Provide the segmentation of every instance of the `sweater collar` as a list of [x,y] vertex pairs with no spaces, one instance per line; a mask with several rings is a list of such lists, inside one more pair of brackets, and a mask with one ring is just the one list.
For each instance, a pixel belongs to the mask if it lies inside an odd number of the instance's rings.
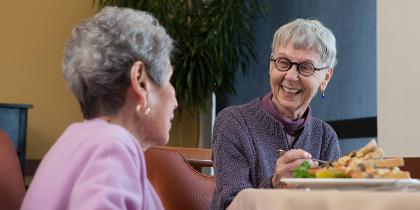
[[286,133],[291,136],[297,136],[303,129],[306,124],[311,120],[312,116],[310,105],[305,112],[302,117],[296,120],[291,120],[287,118],[283,115],[279,113],[275,106],[274,102],[272,100],[273,95],[272,92],[270,92],[262,98],[262,103],[264,110],[265,110],[272,115],[275,119],[279,121],[284,125]]

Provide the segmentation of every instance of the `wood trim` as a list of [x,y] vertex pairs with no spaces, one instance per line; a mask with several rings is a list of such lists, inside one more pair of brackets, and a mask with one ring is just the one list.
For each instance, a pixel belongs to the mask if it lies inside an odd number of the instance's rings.
[[182,147],[162,146],[155,146],[155,148],[163,149],[166,150],[175,151],[181,154],[192,167],[198,171],[201,172],[203,167],[211,167],[213,166],[212,159],[212,150],[207,148],[188,148]]
[[187,159],[187,162],[193,166],[202,167],[212,167],[213,165],[212,160],[205,160],[191,159]]
[[[158,147],[160,148],[168,150],[173,150],[179,152],[193,168],[198,169],[196,170],[201,171],[201,168],[206,167],[212,167],[213,165],[211,157],[211,149],[191,148],[173,147],[163,146]],[[33,176],[35,173],[41,161],[41,159],[26,159],[24,171],[24,176]]]

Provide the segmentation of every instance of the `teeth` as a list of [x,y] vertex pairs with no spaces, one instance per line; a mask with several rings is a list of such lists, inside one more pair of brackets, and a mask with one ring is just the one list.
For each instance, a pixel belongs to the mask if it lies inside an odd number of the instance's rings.
[[284,86],[283,85],[283,89],[285,92],[294,94],[298,92],[299,90],[298,89],[294,89],[288,88]]

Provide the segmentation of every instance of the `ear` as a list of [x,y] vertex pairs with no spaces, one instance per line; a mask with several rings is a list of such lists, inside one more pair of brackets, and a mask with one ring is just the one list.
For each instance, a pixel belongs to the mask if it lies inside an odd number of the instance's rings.
[[333,74],[334,70],[335,69],[329,68],[322,81],[320,86],[320,90],[321,92],[325,91],[330,80]]
[[146,72],[144,63],[140,61],[136,61],[132,66],[130,72],[131,87],[133,91],[138,97],[138,101],[137,103],[143,107],[147,107],[147,102],[148,82],[148,76]]

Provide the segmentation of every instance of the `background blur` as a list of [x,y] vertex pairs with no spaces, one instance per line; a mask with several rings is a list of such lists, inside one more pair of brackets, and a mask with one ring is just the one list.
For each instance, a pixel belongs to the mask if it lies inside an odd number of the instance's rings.
[[[420,142],[416,132],[419,115],[416,111],[420,104],[419,91],[420,63],[420,29],[417,22],[420,17],[416,9],[420,7],[420,2],[415,0],[404,0],[396,1],[388,0],[370,1],[320,0],[313,1],[293,0],[275,1],[268,1],[269,15],[264,19],[256,20],[257,55],[259,62],[249,67],[253,69],[247,76],[239,75],[236,84],[238,95],[219,97],[219,109],[227,105],[243,103],[253,98],[264,95],[269,89],[268,82],[268,56],[273,32],[278,26],[291,20],[296,17],[314,17],[324,22],[337,36],[339,62],[325,101],[314,100],[315,116],[325,120],[331,120],[374,116],[378,116],[378,135],[379,143],[390,156],[420,156]],[[96,9],[90,0],[40,0],[38,1],[3,1],[0,10],[0,95],[0,102],[30,104],[34,106],[29,112],[27,144],[27,159],[41,159],[65,128],[72,122],[82,120],[78,105],[61,76],[61,60],[65,41],[73,27],[82,20],[95,13]],[[185,111],[181,121],[176,121],[171,133],[170,145],[192,147],[197,145],[197,114]]]
[[[257,55],[257,62],[253,62],[249,67],[249,74],[244,76],[239,72],[236,76],[235,87],[238,91],[237,95],[224,96],[225,106],[245,103],[257,97],[263,96],[270,91],[269,76],[269,58],[271,50],[272,37],[278,27],[298,18],[318,19],[335,34],[337,45],[337,57],[338,63],[326,90],[326,96],[323,100],[319,94],[312,100],[311,105],[314,116],[325,121],[335,121],[361,119],[365,121],[370,118],[376,118],[377,114],[376,67],[377,54],[376,45],[376,18],[376,0],[318,0],[314,1],[298,0],[268,0],[266,18],[259,18],[254,24],[255,28],[256,42],[255,50]],[[376,136],[362,137],[353,136],[349,138],[340,133],[338,128],[334,127],[338,133],[342,150],[346,153],[359,148]],[[353,130],[350,125],[344,125],[345,129]]]
[[[66,84],[61,74],[61,64],[64,44],[73,27],[86,18],[96,13],[97,9],[90,0],[41,0],[39,1],[3,1],[0,10],[0,24],[2,28],[0,35],[0,103],[14,103],[33,104],[33,108],[29,110],[29,119],[28,126],[26,159],[41,159],[58,137],[70,123],[83,120],[79,106]],[[181,124],[177,121],[171,132],[171,145],[176,145],[194,147],[197,133],[197,125],[188,121],[195,119],[195,115],[185,111],[182,119],[187,123]],[[182,138],[179,137],[182,132]]]

